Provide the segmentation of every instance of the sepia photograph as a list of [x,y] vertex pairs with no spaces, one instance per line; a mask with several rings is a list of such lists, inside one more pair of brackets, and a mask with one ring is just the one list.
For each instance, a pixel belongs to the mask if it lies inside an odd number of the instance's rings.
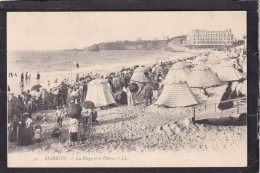
[[7,164],[8,168],[25,167],[31,168],[40,167],[247,167],[247,19],[247,11],[177,11],[109,12],[7,12],[7,108],[8,112],[7,125]]

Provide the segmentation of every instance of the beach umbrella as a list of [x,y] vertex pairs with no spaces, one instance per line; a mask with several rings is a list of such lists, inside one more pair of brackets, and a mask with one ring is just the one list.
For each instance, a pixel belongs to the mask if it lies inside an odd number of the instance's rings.
[[81,107],[87,109],[94,109],[95,108],[95,104],[91,101],[85,101],[81,103]]
[[113,72],[111,73],[109,73],[108,77],[115,77],[115,73]]
[[139,67],[139,65],[135,65],[134,68],[135,69]]
[[36,90],[42,87],[41,85],[34,85],[31,89],[31,91]]
[[82,108],[81,107],[79,104],[72,104],[68,107],[67,112],[67,113],[70,118],[74,118],[79,119],[81,115]]
[[138,91],[139,90],[139,86],[135,83],[130,83],[129,86],[130,91],[134,93]]

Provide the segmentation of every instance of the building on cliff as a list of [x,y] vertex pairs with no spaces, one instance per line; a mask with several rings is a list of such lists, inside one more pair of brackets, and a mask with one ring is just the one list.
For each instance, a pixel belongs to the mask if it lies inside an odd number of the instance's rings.
[[186,46],[190,49],[204,48],[208,48],[220,50],[229,49],[232,45],[234,37],[233,36],[231,29],[229,29],[222,31],[214,31],[200,30],[196,29],[187,35]]

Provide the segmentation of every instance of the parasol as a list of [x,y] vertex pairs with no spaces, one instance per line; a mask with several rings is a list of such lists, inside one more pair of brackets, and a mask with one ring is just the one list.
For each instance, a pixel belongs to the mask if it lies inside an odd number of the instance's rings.
[[79,104],[72,104],[68,107],[67,112],[67,113],[70,118],[74,118],[79,119],[81,115],[82,108],[81,107]]
[[113,72],[111,73],[109,73],[108,77],[115,77],[115,73]]
[[138,85],[135,83],[130,83],[129,86],[130,91],[134,93],[138,91],[139,89]]
[[139,67],[139,65],[135,65],[133,68],[134,70]]
[[81,107],[87,109],[94,109],[95,108],[95,104],[91,101],[85,101],[81,103]]
[[42,87],[41,85],[34,85],[31,89],[31,91],[36,90]]

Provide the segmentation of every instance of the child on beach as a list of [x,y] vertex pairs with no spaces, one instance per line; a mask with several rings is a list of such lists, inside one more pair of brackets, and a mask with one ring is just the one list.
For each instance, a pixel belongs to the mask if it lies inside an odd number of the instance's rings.
[[75,146],[75,144],[78,140],[78,120],[75,118],[70,118],[69,123],[70,124],[69,133],[70,137],[69,140],[72,145]]
[[63,109],[63,115],[64,117],[68,117],[67,108],[67,107],[63,105],[62,107]]
[[34,132],[34,138],[35,142],[39,143],[40,141],[41,143],[42,137],[42,127],[40,125],[36,125],[34,129],[35,129]]
[[61,107],[57,107],[57,111],[55,113],[55,119],[59,125],[60,128],[62,128],[62,122],[64,115],[62,109],[61,111]]

